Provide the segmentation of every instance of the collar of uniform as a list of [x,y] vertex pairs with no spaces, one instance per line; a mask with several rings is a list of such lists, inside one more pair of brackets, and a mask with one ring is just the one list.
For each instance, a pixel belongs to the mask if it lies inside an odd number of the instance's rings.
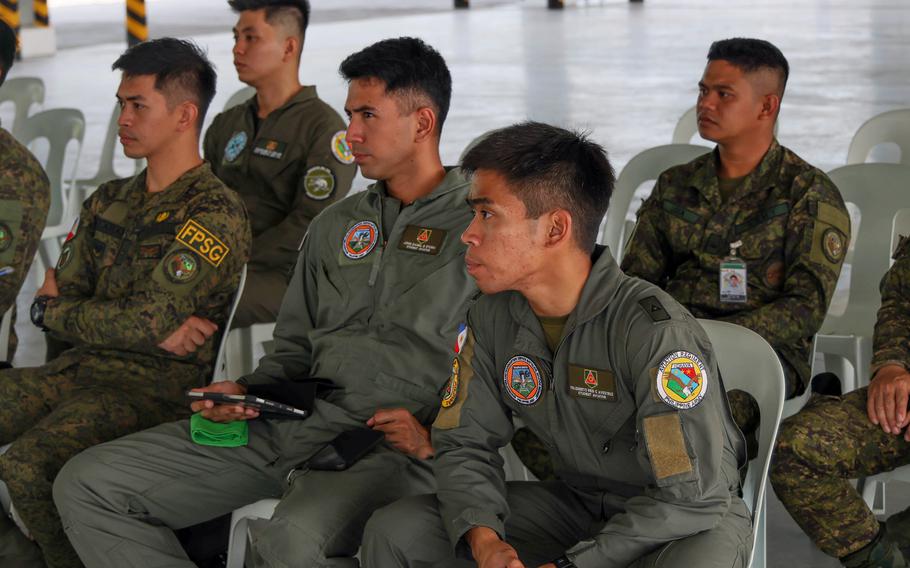
[[[449,193],[465,187],[469,183],[465,178],[459,167],[445,167],[446,174],[441,183],[434,188],[429,194],[416,200],[413,204],[418,207],[422,205],[433,201]],[[372,205],[377,207],[383,196],[389,196],[384,180],[380,180],[370,185],[367,190],[371,200]]]
[[[166,188],[159,193],[163,194],[174,189],[181,191],[193,185],[196,180],[207,175],[212,175],[210,166],[208,162],[203,163],[186,171],[182,174]],[[133,190],[140,191],[144,193],[147,191],[147,168],[130,180],[121,191],[125,194]]]
[[[783,154],[783,149],[775,138],[760,162],[747,177],[738,197],[742,197],[754,191],[763,190],[775,185],[781,165]],[[716,166],[719,160],[719,150],[715,147],[710,155],[697,159],[703,160],[701,166],[694,170],[689,179],[689,186],[700,192],[707,200],[718,204],[722,203],[718,183],[717,170]]]
[[[317,97],[316,87],[312,85],[305,86],[302,86],[300,90],[281,106],[272,113],[284,110],[292,106]],[[253,95],[247,102],[254,114],[258,113],[258,97]]]

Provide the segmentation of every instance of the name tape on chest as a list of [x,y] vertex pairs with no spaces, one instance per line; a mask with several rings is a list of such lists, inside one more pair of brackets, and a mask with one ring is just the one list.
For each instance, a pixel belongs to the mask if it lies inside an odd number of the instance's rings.
[[287,143],[275,140],[261,139],[256,142],[253,149],[253,154],[259,156],[271,159],[278,160],[282,159],[287,148]]
[[573,397],[595,400],[613,402],[617,400],[615,376],[609,370],[599,369],[587,366],[569,364],[568,386],[569,392]]
[[190,218],[183,226],[178,233],[176,240],[196,252],[207,262],[216,267],[220,265],[230,252],[230,248],[226,245],[203,226]]
[[437,255],[442,247],[446,237],[447,231],[439,229],[429,228],[412,225],[408,225],[402,235],[401,239],[398,244],[398,248],[402,250],[432,255]]

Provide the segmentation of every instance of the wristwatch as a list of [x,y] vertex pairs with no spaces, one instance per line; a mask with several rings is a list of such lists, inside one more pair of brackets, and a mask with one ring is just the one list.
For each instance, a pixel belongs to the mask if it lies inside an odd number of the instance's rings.
[[47,331],[47,329],[44,325],[44,317],[48,301],[52,299],[52,296],[43,295],[35,297],[30,309],[30,319],[34,325],[42,329],[42,331]]
[[553,564],[554,564],[556,568],[576,568],[576,565],[565,555],[553,560]]

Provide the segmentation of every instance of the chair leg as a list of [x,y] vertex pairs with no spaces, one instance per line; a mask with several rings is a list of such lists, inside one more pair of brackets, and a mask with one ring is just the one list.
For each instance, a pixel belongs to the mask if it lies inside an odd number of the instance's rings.
[[238,514],[235,512],[232,516],[229,538],[228,552],[226,564],[226,568],[244,568],[244,563],[248,537],[247,533],[249,517],[234,518]]
[[751,561],[746,568],[766,568],[766,519],[767,503],[765,498],[765,502],[760,512],[753,528],[753,549]]

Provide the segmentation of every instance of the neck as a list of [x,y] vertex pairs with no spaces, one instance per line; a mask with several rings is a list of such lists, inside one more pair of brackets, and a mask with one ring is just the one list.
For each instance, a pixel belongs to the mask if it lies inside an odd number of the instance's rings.
[[295,68],[295,73],[284,73],[279,77],[271,77],[260,85],[255,86],[257,92],[258,114],[259,118],[265,118],[272,112],[285,104],[300,91],[301,85]]
[[432,150],[419,151],[412,157],[401,171],[394,174],[384,180],[388,194],[408,205],[420,198],[430,194],[442,181],[445,177],[446,173],[438,153],[438,147],[434,146]]
[[773,139],[773,134],[769,133],[760,135],[749,136],[730,142],[718,143],[719,154],[720,158],[717,171],[719,177],[725,179],[744,177],[749,174],[757,167],[770,147]]
[[573,247],[572,252],[555,254],[544,264],[545,268],[528,288],[521,291],[535,314],[541,317],[558,317],[567,315],[573,311],[579,302],[581,294],[592,268],[592,258],[585,252]]
[[147,190],[151,193],[163,191],[185,173],[203,163],[198,147],[198,136],[193,135],[184,137],[186,139],[170,144],[161,150],[146,156],[148,162],[147,173]]

